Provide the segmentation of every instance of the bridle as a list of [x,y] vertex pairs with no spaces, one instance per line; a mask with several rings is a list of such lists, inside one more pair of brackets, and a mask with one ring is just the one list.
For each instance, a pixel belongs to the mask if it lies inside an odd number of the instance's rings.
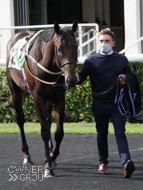
[[[41,82],[45,84],[48,84],[53,86],[53,87],[57,86],[62,87],[66,87],[66,86],[65,82],[64,84],[59,84],[57,83],[60,77],[60,76],[64,76],[64,75],[63,71],[57,72],[56,73],[49,70],[44,67],[31,56],[29,54],[25,53],[28,58],[32,60],[32,62],[33,62],[44,71],[52,75],[58,75],[57,80],[54,82],[48,82],[41,79],[40,79],[31,73],[31,72],[28,66],[26,58],[25,59],[25,64],[28,71],[32,77]],[[64,63],[61,65],[58,58],[57,52],[57,48],[56,43],[59,37],[60,36],[58,36],[55,41],[54,46],[55,53],[56,59],[56,60],[58,64],[59,69],[62,69],[65,65],[70,64],[75,64],[75,67],[77,63],[73,61],[69,61]]]

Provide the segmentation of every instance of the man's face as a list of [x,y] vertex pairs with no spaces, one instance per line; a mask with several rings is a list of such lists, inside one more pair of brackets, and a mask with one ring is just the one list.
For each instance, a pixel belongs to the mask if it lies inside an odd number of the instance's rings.
[[115,44],[115,41],[113,41],[111,36],[106,34],[104,35],[100,35],[99,38],[99,42],[98,40],[99,44],[105,43],[106,44],[110,44],[112,48]]

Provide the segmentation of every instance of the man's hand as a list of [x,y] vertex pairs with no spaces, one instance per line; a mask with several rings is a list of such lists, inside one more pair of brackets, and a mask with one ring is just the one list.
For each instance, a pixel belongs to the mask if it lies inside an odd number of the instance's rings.
[[79,76],[77,72],[76,74],[77,82],[79,82]]
[[122,85],[126,85],[127,84],[125,78],[124,74],[120,79],[121,80],[119,80]]

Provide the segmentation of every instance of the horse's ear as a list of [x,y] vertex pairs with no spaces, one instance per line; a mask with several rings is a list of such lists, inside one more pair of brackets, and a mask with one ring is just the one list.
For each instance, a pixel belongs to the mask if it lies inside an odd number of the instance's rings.
[[72,27],[73,34],[77,29],[78,23],[78,21],[77,20],[74,20]]
[[57,21],[55,21],[54,25],[54,29],[57,34],[59,33],[60,29],[59,25]]

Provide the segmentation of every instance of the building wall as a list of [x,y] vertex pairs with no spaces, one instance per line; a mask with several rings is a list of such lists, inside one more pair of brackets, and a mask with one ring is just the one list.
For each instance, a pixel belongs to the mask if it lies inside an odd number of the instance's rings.
[[[6,1],[0,0],[0,27],[3,27],[14,26],[14,17],[13,4],[13,0],[4,0]],[[12,30],[0,30],[0,35],[3,35],[0,38],[0,59],[5,59],[6,57],[6,45],[8,41],[14,33],[14,31]]]
[[[141,20],[141,36],[143,36],[143,0],[140,0],[140,8],[141,14],[140,12]],[[141,51],[143,54],[143,40],[141,43]]]
[[[140,0],[124,0],[124,10],[125,28],[125,48],[127,48],[128,47],[138,39],[141,37],[141,17],[140,4]],[[141,43],[138,43],[125,52],[127,54],[134,54],[141,53]]]

